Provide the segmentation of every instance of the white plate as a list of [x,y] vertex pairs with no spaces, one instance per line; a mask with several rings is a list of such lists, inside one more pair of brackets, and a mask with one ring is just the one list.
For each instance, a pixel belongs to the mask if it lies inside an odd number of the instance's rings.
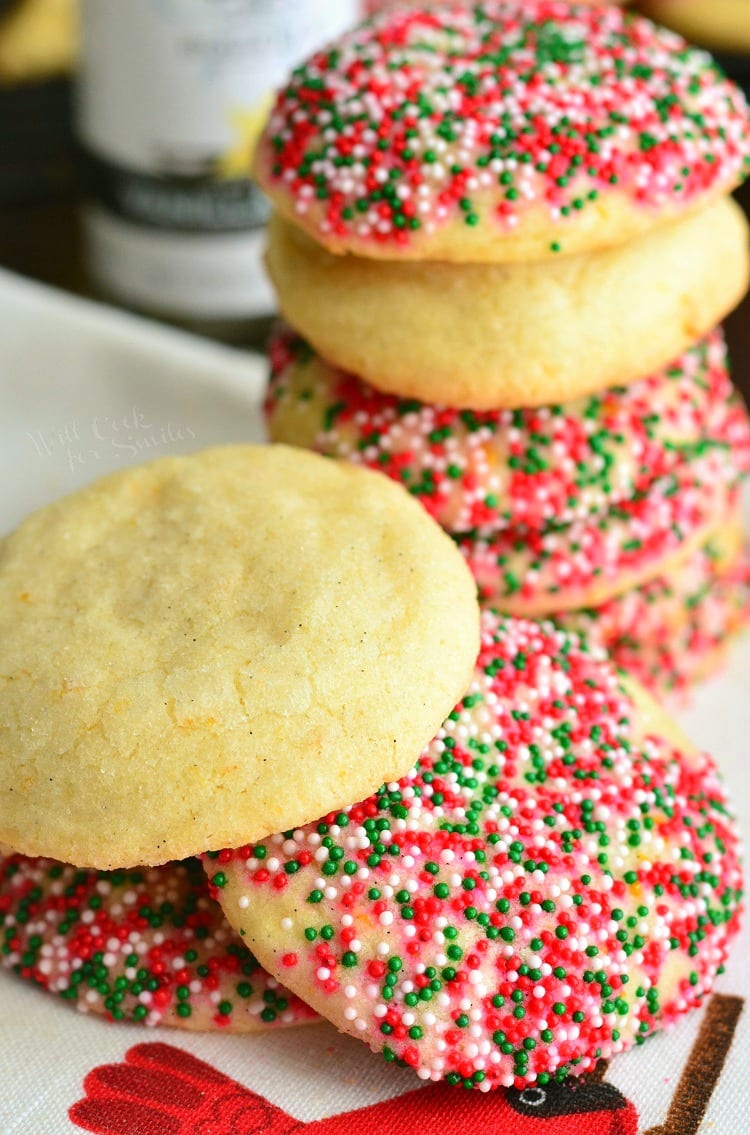
[[0,532],[12,527],[30,510],[116,468],[162,454],[187,452],[219,443],[264,440],[259,412],[266,370],[261,356],[222,347],[97,304],[84,302],[0,271],[0,460],[7,487],[0,501]]

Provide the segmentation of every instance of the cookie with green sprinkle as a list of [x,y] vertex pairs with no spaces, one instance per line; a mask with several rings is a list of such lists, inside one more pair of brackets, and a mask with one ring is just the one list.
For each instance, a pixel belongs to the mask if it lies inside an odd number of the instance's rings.
[[486,1090],[505,1085],[526,1086],[590,1069],[703,1003],[720,971],[739,923],[742,887],[738,833],[712,759],[695,751],[669,718],[632,682],[625,683],[600,649],[547,624],[508,619],[488,611],[483,616],[482,644],[473,682],[409,775],[351,807],[242,849],[218,852],[203,858],[215,893],[232,923],[268,969],[336,1025],[422,1077]]
[[467,261],[531,260],[611,246],[700,208],[733,190],[750,168],[750,123],[744,98],[707,55],[665,29],[613,7],[591,8],[553,0],[491,0],[477,5],[446,5],[435,11],[400,9],[361,25],[299,64],[280,91],[256,154],[255,173],[279,211],[329,249],[374,258]]
[[481,599],[510,614],[540,617],[597,606],[674,570],[707,541],[717,524],[732,514],[738,503],[741,475],[732,465],[731,452],[678,468],[629,500],[612,507],[605,515],[538,532],[524,527],[504,530],[488,537],[465,533],[455,538],[477,582]]
[[750,549],[743,547],[743,533],[738,520],[730,520],[712,533],[708,541],[672,571],[660,576],[597,607],[563,613],[554,618],[565,630],[586,634],[604,645],[615,663],[663,700],[666,696],[686,699],[695,683],[708,677],[721,665],[731,641],[750,624]]
[[736,468],[750,468],[750,430],[745,407],[731,385],[723,333],[717,328],[660,371],[624,387],[613,388],[574,401],[531,409],[471,411],[384,394],[360,379],[327,363],[288,327],[280,326],[269,341],[271,376],[264,410],[271,440],[315,449],[319,453],[382,471],[406,487],[448,532],[487,534],[522,525],[537,530],[603,515],[612,507],[642,491],[685,461],[696,460],[713,448],[732,449]]
[[247,1032],[314,1021],[316,1013],[266,973],[227,922],[218,904],[209,895],[205,875],[196,859],[149,868],[110,872],[81,869],[49,859],[13,855],[0,858],[0,966],[75,1005],[80,1012],[103,1015],[111,1020],[203,1031]]

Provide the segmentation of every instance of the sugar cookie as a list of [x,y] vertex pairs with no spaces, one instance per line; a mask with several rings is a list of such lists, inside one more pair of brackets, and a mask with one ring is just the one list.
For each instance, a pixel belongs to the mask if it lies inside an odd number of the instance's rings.
[[383,476],[284,446],[228,446],[119,471],[33,514],[1,545],[0,561],[0,841],[18,851],[101,868],[165,861],[267,835],[373,791],[382,780],[407,770],[470,679],[479,640],[475,585],[450,540],[407,493]]
[[0,964],[88,1013],[101,1014],[113,1020],[204,1031],[245,1032],[312,1021],[317,1014],[264,971],[226,921],[220,907],[209,896],[205,875],[198,860],[113,872],[84,870],[52,860],[13,855],[0,859]]
[[710,47],[738,53],[750,53],[750,14],[746,0],[645,0],[642,6],[656,20],[673,28],[689,39]]
[[265,410],[271,440],[312,448],[322,454],[378,469],[403,484],[447,531],[489,534],[507,527],[560,525],[598,515],[641,492],[680,463],[695,458],[714,445],[733,444],[738,467],[750,469],[750,430],[744,405],[732,389],[722,331],[716,330],[659,372],[623,388],[615,388],[568,403],[528,409],[477,412],[434,405],[388,395],[325,362],[288,328],[278,327],[270,342],[271,375]]
[[539,532],[526,529],[504,530],[490,537],[456,536],[457,542],[473,573],[483,599],[511,614],[535,617],[587,607],[595,607],[674,568],[706,542],[720,517],[726,517],[737,505],[739,473],[732,465],[731,453],[717,451],[658,480],[647,491],[619,504],[602,517]]
[[667,574],[661,575],[593,609],[565,612],[554,619],[565,630],[583,633],[605,645],[614,662],[658,696],[686,695],[693,684],[709,676],[720,665],[731,639],[750,623],[750,552],[742,547],[743,533],[738,519],[721,526],[702,547]]
[[634,381],[665,366],[716,325],[740,300],[748,284],[748,226],[740,207],[724,199],[705,210],[613,249],[541,263],[487,264],[391,262],[331,254],[277,216],[269,225],[267,263],[283,315],[326,360],[359,376],[384,392],[460,408],[528,407],[568,401],[605,388]]
[[256,155],[255,174],[279,211],[330,250],[374,258],[476,261],[532,260],[617,245],[729,193],[750,169],[750,126],[745,98],[704,53],[647,20],[612,8],[586,8],[552,0],[446,6],[433,12],[403,10],[380,17],[344,35],[297,67],[279,94]]

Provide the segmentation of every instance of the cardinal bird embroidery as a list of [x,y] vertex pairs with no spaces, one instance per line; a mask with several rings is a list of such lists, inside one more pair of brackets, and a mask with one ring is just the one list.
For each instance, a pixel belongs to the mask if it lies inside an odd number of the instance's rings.
[[128,1050],[123,1063],[98,1066],[84,1080],[86,1098],[75,1103],[69,1113],[72,1123],[98,1135],[352,1135],[402,1135],[412,1123],[424,1135],[534,1135],[636,1135],[639,1121],[634,1107],[612,1084],[572,1079],[564,1083],[487,1093],[466,1092],[444,1084],[432,1085],[368,1107],[308,1123],[302,1123],[268,1101],[187,1052],[163,1043],[142,1043]]

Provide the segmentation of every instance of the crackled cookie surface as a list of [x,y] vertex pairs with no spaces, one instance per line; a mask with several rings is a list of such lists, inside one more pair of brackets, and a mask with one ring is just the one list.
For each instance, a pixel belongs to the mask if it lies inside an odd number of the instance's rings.
[[34,513],[5,539],[0,550],[0,842],[17,851],[105,869],[182,858],[225,844],[235,845],[313,818],[342,801],[361,798],[388,777],[406,772],[469,681],[479,640],[475,585],[451,541],[408,494],[384,476],[285,446],[229,446],[122,470]]
[[355,377],[328,364],[288,327],[278,327],[270,343],[271,376],[265,410],[271,440],[312,448],[318,452],[380,470],[404,485],[448,532],[487,534],[522,524],[537,529],[603,514],[613,505],[632,497],[683,462],[707,452],[711,447],[734,444],[738,463],[750,468],[750,438],[744,406],[732,390],[723,335],[718,329],[658,373],[626,387],[610,389],[573,402],[530,409],[485,411],[455,409],[384,394]]
[[113,1020],[205,1031],[245,1032],[312,1021],[316,1014],[263,970],[224,917],[220,907],[209,895],[205,875],[198,860],[113,872],[85,870],[48,859],[12,855],[0,858],[0,965],[75,1005],[82,1012],[101,1014]]
[[482,645],[473,683],[410,774],[355,806],[253,845],[208,855],[204,863],[228,918],[267,967],[341,1029],[359,1037],[390,1060],[403,1060],[425,1079],[443,1079],[486,1090],[499,1085],[543,1083],[572,1069],[584,1071],[698,1005],[711,987],[738,923],[742,882],[736,830],[711,758],[695,752],[669,719],[633,684],[624,685],[601,651],[548,625],[507,619],[487,611],[483,617]]
[[747,172],[750,141],[747,108],[740,91],[715,67],[709,56],[648,21],[610,7],[597,10],[549,0],[526,0],[385,14],[343,36],[297,67],[280,92],[256,157],[256,175],[280,211],[331,250],[373,257],[469,261],[526,260],[617,244],[730,191]]

